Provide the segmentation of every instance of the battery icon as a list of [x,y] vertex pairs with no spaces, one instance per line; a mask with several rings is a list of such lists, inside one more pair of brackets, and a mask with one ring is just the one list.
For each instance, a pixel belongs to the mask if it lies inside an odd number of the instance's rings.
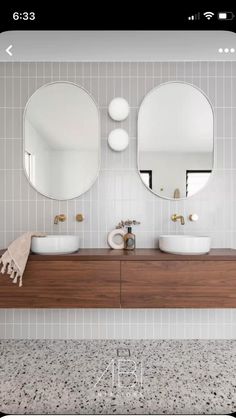
[[235,15],[231,12],[219,12],[218,15],[218,20],[230,20],[234,19]]

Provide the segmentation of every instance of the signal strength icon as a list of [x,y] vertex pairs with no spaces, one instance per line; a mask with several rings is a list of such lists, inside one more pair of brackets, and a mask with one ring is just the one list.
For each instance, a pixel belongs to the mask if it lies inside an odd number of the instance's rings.
[[208,19],[206,20],[210,20],[214,15],[214,13],[212,12],[206,12],[202,14]]
[[200,12],[197,13],[188,17],[188,20],[200,20]]

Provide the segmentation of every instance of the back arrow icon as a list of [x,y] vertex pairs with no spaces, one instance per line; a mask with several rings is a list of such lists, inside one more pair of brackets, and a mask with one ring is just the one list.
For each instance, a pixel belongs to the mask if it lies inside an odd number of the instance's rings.
[[5,51],[8,53],[6,54],[9,54],[11,56],[14,54],[10,51],[12,47],[12,45],[10,45],[9,47],[8,45],[8,49],[7,47]]

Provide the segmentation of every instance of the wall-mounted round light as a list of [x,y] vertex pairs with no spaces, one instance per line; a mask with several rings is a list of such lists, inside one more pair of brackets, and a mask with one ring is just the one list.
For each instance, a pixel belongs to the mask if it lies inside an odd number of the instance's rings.
[[224,53],[222,52],[227,53],[231,52],[229,53],[235,53],[235,48],[227,48],[227,47],[223,49],[221,46],[218,50],[219,53]]
[[116,97],[110,102],[108,110],[110,116],[113,120],[118,121],[122,121],[126,119],[128,117],[130,109],[129,106],[128,102],[123,98],[121,97]]
[[108,138],[108,143],[111,149],[115,151],[121,151],[125,150],[128,146],[129,142],[129,138],[128,133],[123,129],[119,128],[111,131]]

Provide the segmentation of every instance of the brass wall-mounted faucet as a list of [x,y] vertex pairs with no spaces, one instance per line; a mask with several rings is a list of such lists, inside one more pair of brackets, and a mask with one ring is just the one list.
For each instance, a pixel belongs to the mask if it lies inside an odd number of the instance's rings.
[[60,215],[56,215],[54,219],[54,224],[58,224],[60,222],[65,222],[66,220],[66,215],[64,214],[58,214]]
[[185,224],[185,221],[184,216],[175,214],[174,213],[171,217],[171,220],[174,222],[178,222],[176,221],[180,220],[182,226],[183,225]]

